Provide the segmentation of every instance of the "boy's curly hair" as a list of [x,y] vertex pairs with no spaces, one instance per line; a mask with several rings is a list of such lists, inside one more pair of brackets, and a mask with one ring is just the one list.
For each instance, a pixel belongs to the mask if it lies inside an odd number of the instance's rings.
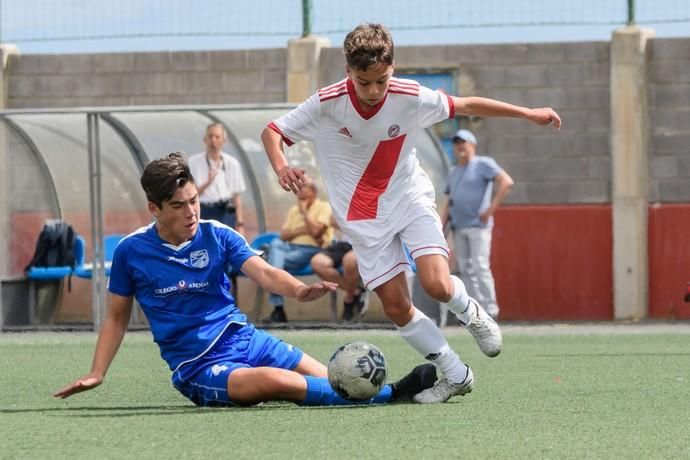
[[343,48],[347,63],[349,67],[357,70],[365,70],[372,65],[380,63],[384,63],[388,65],[392,65],[394,60],[394,46],[391,34],[386,27],[380,24],[365,23],[359,25],[347,35],[344,41]]

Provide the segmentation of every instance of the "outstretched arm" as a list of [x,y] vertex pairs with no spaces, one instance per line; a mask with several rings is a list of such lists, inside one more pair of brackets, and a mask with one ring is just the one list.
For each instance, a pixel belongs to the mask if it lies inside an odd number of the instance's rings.
[[91,370],[88,374],[76,380],[53,394],[53,396],[64,399],[74,394],[92,389],[100,385],[104,378],[108,369],[118,350],[123,338],[130,318],[133,299],[132,297],[123,297],[111,294],[107,316],[101,327],[93,359]]
[[254,256],[247,259],[241,267],[241,271],[265,290],[280,295],[295,298],[303,302],[315,300],[330,292],[337,290],[337,284],[330,282],[324,281],[308,285],[303,283],[285,271],[274,267],[265,262],[261,257]]
[[274,170],[278,177],[280,186],[285,190],[297,193],[305,183],[304,170],[290,167],[284,154],[281,135],[267,126],[263,131],[261,137],[270,162]]
[[485,117],[507,117],[527,119],[538,125],[547,125],[552,124],[555,128],[560,129],[561,125],[561,120],[558,114],[551,108],[529,108],[518,106],[488,98],[478,97],[452,97],[456,114],[471,115]]

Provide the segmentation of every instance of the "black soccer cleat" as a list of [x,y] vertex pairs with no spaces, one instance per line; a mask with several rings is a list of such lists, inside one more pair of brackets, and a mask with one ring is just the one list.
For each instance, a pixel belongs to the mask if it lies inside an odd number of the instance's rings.
[[435,365],[430,363],[425,363],[417,366],[408,374],[396,382],[391,384],[392,392],[391,402],[411,402],[413,397],[424,390],[432,387],[438,379]]
[[690,283],[689,281],[686,288],[686,292],[684,298],[685,302],[690,302]]
[[270,316],[262,321],[264,323],[287,323],[287,317],[285,312],[283,308],[274,308]]

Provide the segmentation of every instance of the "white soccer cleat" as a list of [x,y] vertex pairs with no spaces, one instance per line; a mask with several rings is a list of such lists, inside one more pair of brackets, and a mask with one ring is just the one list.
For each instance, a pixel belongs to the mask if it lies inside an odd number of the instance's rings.
[[[466,327],[475,339],[481,351],[486,355],[490,357],[495,357],[500,353],[502,345],[502,335],[499,327],[495,320],[488,314],[476,300],[469,298],[475,308],[475,311]],[[471,304],[469,308],[473,308]]]
[[413,398],[413,402],[421,404],[426,404],[443,403],[452,397],[458,395],[462,396],[471,392],[473,388],[474,380],[472,372],[468,365],[467,370],[467,374],[464,380],[459,383],[452,383],[448,381],[446,377],[437,380],[433,387],[427,389],[417,394]]

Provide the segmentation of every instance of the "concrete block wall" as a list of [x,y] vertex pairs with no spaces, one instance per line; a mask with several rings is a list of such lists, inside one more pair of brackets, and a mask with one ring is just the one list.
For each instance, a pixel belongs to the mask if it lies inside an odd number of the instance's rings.
[[17,55],[12,57],[9,81],[8,108],[39,108],[93,106],[188,104],[219,104],[284,102],[286,98],[286,49],[281,49],[253,50],[103,54],[59,55]]
[[[585,42],[577,43],[521,44],[416,47],[396,47],[396,66],[400,69],[426,71],[449,71],[455,73],[458,95],[489,97],[520,105],[536,107],[551,106],[563,116],[564,125],[560,132],[535,126],[521,120],[503,119],[471,120],[464,125],[475,131],[479,140],[478,152],[492,155],[516,179],[516,186],[506,202],[514,204],[548,204],[605,203],[611,200],[611,164],[609,140],[610,119],[609,98],[609,42]],[[322,57],[321,76],[324,84],[344,77],[344,61],[341,50],[333,48],[326,51]]]
[[[397,67],[408,70],[451,71],[456,75],[457,94],[492,97],[527,106],[551,105],[565,117],[562,132],[534,127],[523,121],[499,119],[471,121],[468,126],[477,132],[480,142],[479,151],[493,155],[515,177],[517,184],[507,203],[532,204],[609,203],[611,183],[609,86],[610,60],[608,42],[397,47]],[[262,102],[284,102],[286,98],[286,49],[65,55],[10,55],[7,103],[10,108],[169,104],[224,104]],[[652,39],[649,48],[650,119],[652,132],[650,144],[650,202],[682,202],[690,200],[690,103],[690,38]],[[344,61],[340,47],[323,49],[319,73],[321,86],[344,77]]]
[[[571,43],[398,47],[396,57],[399,70],[452,72],[456,77],[456,94],[491,97],[526,106],[552,106],[562,114],[565,127],[559,132],[508,119],[462,120],[463,125],[475,130],[480,142],[479,152],[493,155],[517,181],[508,203],[533,206],[507,206],[499,211],[499,229],[544,213],[550,217],[566,216],[559,223],[569,230],[574,227],[567,219],[584,212],[576,222],[589,221],[598,216],[602,230],[584,242],[558,236],[549,247],[536,251],[545,240],[521,227],[495,236],[498,248],[531,248],[532,253],[546,254],[537,261],[545,268],[564,260],[572,261],[562,252],[569,248],[589,262],[590,254],[596,254],[599,274],[578,270],[562,279],[579,277],[578,294],[601,293],[596,313],[577,317],[584,319],[619,317],[619,301],[613,293],[612,279],[600,274],[618,273],[625,268],[620,259],[612,260],[611,242],[621,238],[618,233],[607,234],[615,204],[611,191],[612,161],[611,135],[616,124],[611,121],[612,44],[608,42]],[[4,100],[9,108],[168,104],[219,104],[281,102],[287,100],[288,67],[285,49],[269,50],[52,56],[11,56],[5,75],[8,85]],[[667,294],[686,282],[687,258],[690,250],[679,222],[687,222],[690,207],[690,38],[650,40],[646,62],[649,106],[649,200],[652,204],[650,216],[650,287],[649,314],[654,317],[690,317],[690,310],[680,310],[677,294]],[[516,319],[524,318],[525,305],[549,310],[570,292],[564,289],[545,297],[542,283],[536,283],[530,291],[521,280],[514,292],[503,291],[503,308],[509,318],[512,307]],[[344,59],[338,46],[322,50],[317,76],[321,87],[344,77]],[[522,274],[524,278],[542,281],[538,273],[525,273],[521,257],[494,260],[497,273]],[[538,295],[542,306],[529,300],[519,304],[517,294]],[[646,310],[646,295],[637,295],[643,314]],[[613,106],[618,117],[625,116],[621,104]],[[28,195],[37,197],[46,191],[38,187]],[[537,236],[528,244],[522,239],[524,234]],[[597,285],[597,289],[583,290],[579,287]],[[510,284],[504,279],[497,279],[502,287]],[[10,185],[21,188],[22,179]]]
[[675,39],[652,39],[648,51],[648,67],[650,122],[650,202],[658,202],[669,203],[690,201],[690,38],[679,38]]

